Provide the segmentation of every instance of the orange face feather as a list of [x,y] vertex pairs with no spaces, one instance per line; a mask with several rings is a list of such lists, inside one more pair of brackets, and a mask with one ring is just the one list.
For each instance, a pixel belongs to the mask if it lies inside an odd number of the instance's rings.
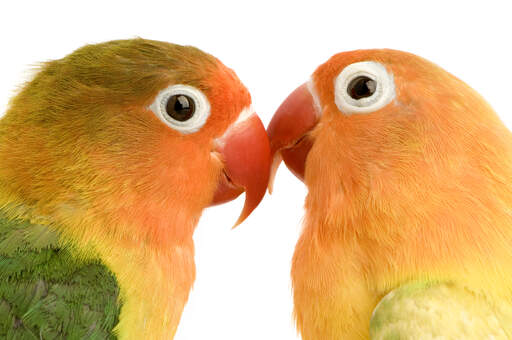
[[[509,212],[512,202],[512,136],[488,104],[469,86],[432,63],[411,54],[390,50],[361,50],[336,55],[316,70],[309,84],[309,91],[302,90],[291,95],[278,110],[268,128],[274,160],[283,157],[288,167],[303,179],[309,190],[305,205],[307,211],[303,233],[297,245],[292,270],[297,323],[304,339],[356,339],[368,337],[368,326],[372,311],[379,299],[393,288],[405,282],[424,279],[457,282],[477,292],[484,292],[491,299],[510,301],[512,290],[512,217]],[[373,111],[364,113],[345,112],[336,104],[336,78],[351,64],[367,61],[379,63],[392,78],[395,94],[389,103]],[[307,104],[308,112],[297,112],[297,100]],[[297,115],[305,118],[293,120],[288,118]]]
[[[168,339],[173,337],[195,275],[192,234],[204,208],[219,202],[219,191],[223,192],[222,201],[227,201],[246,191],[247,202],[239,222],[246,218],[263,197],[268,180],[270,156],[268,141],[262,123],[252,110],[250,94],[234,73],[215,58],[195,48],[141,39],[134,39],[87,46],[60,60],[47,63],[10,103],[10,107],[0,125],[0,207],[12,217],[28,218],[34,222],[47,225],[61,234],[63,242],[76,250],[76,255],[101,259],[115,275],[121,289],[122,311],[116,331],[121,339]],[[204,94],[210,104],[210,114],[204,126],[194,133],[183,133],[167,125],[152,111],[151,106],[160,91],[174,84],[190,86]],[[241,163],[248,151],[254,152],[254,160]]]

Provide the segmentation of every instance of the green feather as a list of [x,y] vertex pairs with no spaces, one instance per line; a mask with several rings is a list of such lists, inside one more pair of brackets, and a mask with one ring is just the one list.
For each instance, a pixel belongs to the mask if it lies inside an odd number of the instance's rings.
[[113,339],[112,330],[118,321],[120,307],[118,303],[119,290],[115,279],[108,269],[98,261],[88,261],[74,257],[71,250],[59,244],[57,234],[44,226],[31,224],[25,221],[10,221],[4,216],[0,214],[0,339]]

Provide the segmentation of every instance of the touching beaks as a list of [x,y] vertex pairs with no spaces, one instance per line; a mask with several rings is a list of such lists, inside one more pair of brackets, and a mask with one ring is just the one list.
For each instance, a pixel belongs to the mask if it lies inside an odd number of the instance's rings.
[[269,135],[272,162],[269,185],[268,186],[269,193],[272,193],[273,188],[273,184],[277,170],[282,160],[294,175],[303,181],[305,173],[305,164],[308,153],[313,144],[312,140],[307,134],[317,124],[319,116],[319,106],[311,92],[313,85],[311,81],[300,86],[290,94],[277,110],[272,119],[267,129],[268,137]]
[[234,199],[245,191],[246,195],[245,203],[241,214],[234,227],[243,222],[259,204],[264,197],[266,189],[271,193],[276,172],[282,160],[296,177],[304,180],[306,158],[313,144],[313,140],[308,135],[309,131],[317,124],[320,110],[311,91],[312,82],[300,86],[288,96],[275,113],[266,131],[261,121],[251,108],[244,109],[237,120],[226,132],[222,137],[216,140],[216,150],[221,156],[224,163],[224,169],[211,205],[221,204]]
[[264,197],[268,183],[270,171],[270,149],[268,137],[261,121],[250,107],[242,111],[237,121],[227,130],[223,136],[215,141],[216,151],[221,155],[224,166],[223,172],[211,205],[220,204],[234,199],[245,191],[245,203],[242,211],[234,227],[243,222],[259,204]]

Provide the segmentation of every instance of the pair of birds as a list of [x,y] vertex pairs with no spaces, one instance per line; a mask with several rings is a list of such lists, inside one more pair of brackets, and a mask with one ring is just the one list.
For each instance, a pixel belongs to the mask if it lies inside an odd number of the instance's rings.
[[195,275],[192,234],[204,207],[233,199],[245,191],[246,201],[238,223],[242,222],[260,202],[281,161],[308,186],[304,227],[293,258],[292,275],[297,326],[304,340],[365,339],[512,339],[512,136],[488,104],[466,84],[430,62],[410,54],[391,50],[363,50],[337,54],[316,70],[309,81],[295,90],[277,111],[266,131],[252,109],[250,95],[233,71],[212,56],[197,49],[155,41],[136,39],[85,46],[65,58],[44,64],[38,74],[13,98],[0,126],[0,337],[10,339],[105,339],[173,339]]

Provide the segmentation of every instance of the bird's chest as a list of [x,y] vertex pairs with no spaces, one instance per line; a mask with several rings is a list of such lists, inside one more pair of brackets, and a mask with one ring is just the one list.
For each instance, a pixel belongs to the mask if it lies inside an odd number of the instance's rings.
[[346,248],[320,245],[318,241],[303,235],[298,244],[295,251],[292,268],[292,279],[294,290],[294,301],[297,323],[304,340],[320,339],[324,340],[345,339],[367,339],[370,319],[373,311],[381,296],[368,287],[364,271],[359,259],[360,255],[356,248]]

